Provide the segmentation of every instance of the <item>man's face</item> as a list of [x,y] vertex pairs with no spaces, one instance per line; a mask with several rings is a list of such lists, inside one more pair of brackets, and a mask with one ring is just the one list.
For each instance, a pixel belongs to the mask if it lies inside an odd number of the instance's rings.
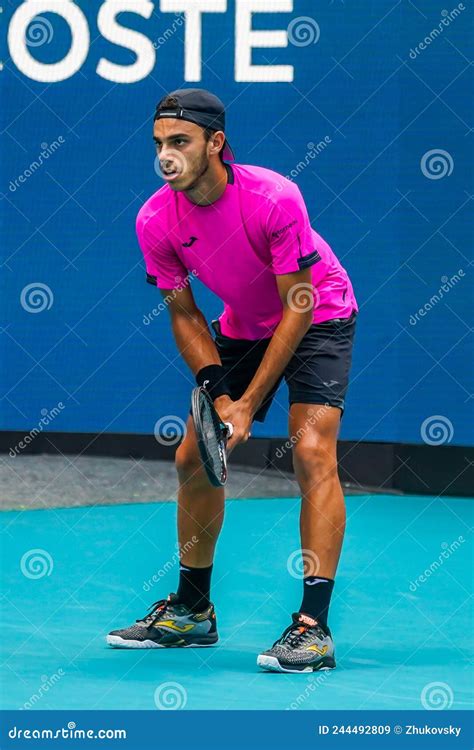
[[161,172],[164,179],[174,191],[188,190],[195,185],[207,170],[209,165],[208,142],[206,142],[203,128],[187,121],[173,118],[165,118],[155,121],[153,137],[156,143]]

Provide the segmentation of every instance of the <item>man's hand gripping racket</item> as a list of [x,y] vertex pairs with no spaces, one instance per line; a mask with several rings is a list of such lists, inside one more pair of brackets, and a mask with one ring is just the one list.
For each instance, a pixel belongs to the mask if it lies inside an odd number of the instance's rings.
[[224,486],[227,480],[227,454],[226,450],[227,440],[233,435],[233,425],[229,422],[222,422],[215,408],[212,400],[206,388],[201,385],[193,389],[191,406],[199,450],[209,480],[214,487]]

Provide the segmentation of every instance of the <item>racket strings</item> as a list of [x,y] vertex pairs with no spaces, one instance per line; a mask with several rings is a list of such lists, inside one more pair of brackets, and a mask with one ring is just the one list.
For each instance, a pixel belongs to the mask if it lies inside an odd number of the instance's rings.
[[202,387],[196,387],[192,395],[192,409],[199,449],[206,472],[211,483],[215,486],[223,486],[227,479],[227,467],[226,444],[227,429],[220,418],[207,391]]
[[208,449],[209,457],[212,463],[214,472],[219,476],[222,474],[222,465],[224,456],[222,440],[217,438],[221,431],[221,423],[216,417],[215,412],[211,407],[207,399],[202,404],[201,413],[201,417]]

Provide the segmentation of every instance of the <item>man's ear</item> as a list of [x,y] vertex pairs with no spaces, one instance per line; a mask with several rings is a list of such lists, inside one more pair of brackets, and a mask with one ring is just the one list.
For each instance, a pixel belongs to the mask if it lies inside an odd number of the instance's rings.
[[222,131],[218,131],[214,133],[211,139],[212,143],[212,153],[219,153],[223,148],[225,140],[225,136]]

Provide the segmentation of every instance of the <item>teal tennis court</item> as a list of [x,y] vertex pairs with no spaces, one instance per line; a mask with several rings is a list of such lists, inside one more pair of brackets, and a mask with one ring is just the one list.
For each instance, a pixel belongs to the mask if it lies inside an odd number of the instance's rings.
[[298,608],[301,586],[297,564],[299,498],[228,500],[223,534],[218,547],[213,593],[221,641],[215,648],[120,651],[107,648],[103,637],[112,628],[133,621],[176,585],[178,570],[175,537],[175,507],[173,502],[1,512],[3,544],[2,659],[4,673],[2,706],[11,709],[150,709],[171,707],[189,709],[416,709],[438,707],[465,709],[473,704],[469,664],[472,654],[472,601],[469,593],[472,559],[467,536],[472,499],[382,495],[347,496],[347,533],[332,606],[332,628],[336,644],[337,670],[311,675],[267,674],[256,668],[256,653],[276,638],[287,623],[289,607]]

